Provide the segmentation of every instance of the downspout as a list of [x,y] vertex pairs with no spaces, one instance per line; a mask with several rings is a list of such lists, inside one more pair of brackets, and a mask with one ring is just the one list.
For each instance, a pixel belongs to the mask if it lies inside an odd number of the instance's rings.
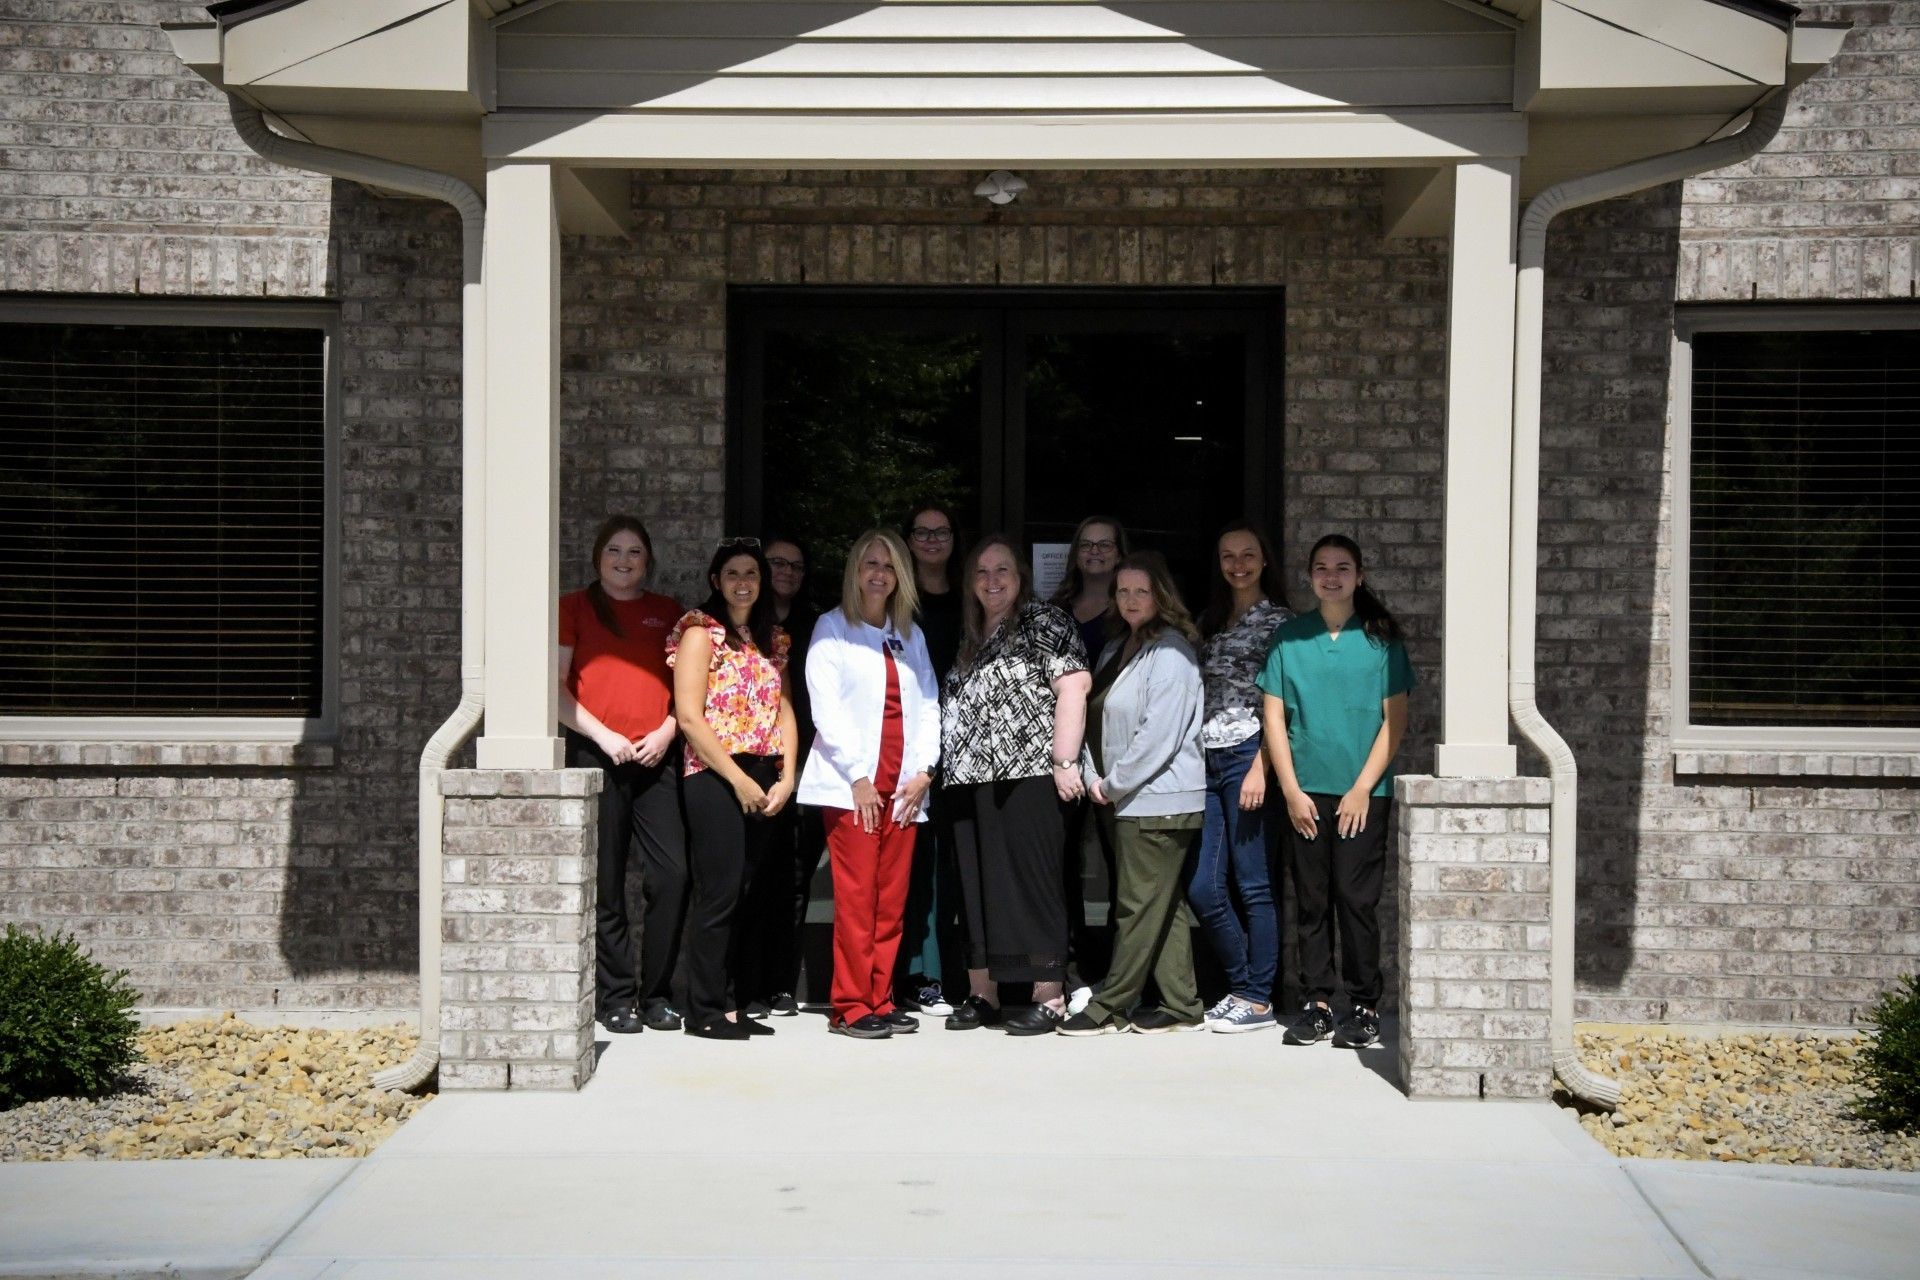
[[273,163],[450,203],[461,213],[463,234],[462,341],[462,698],[422,749],[418,780],[418,828],[420,1041],[411,1059],[372,1077],[378,1088],[413,1090],[427,1084],[437,1068],[439,1053],[443,802],[439,782],[451,756],[479,727],[483,709],[484,643],[483,625],[485,369],[486,336],[481,278],[485,212],[483,200],[470,185],[443,173],[284,137],[269,130],[261,111],[229,92],[232,121],[242,141],[259,156]]
[[1555,1072],[1571,1094],[1611,1110],[1621,1098],[1620,1084],[1587,1068],[1579,1059],[1574,1039],[1574,931],[1576,888],[1577,768],[1571,748],[1537,708],[1535,671],[1544,263],[1548,224],[1561,212],[1738,163],[1761,151],[1776,135],[1787,107],[1788,92],[1783,87],[1753,111],[1748,126],[1737,134],[1563,182],[1541,192],[1528,204],[1519,225],[1514,384],[1510,572],[1510,712],[1517,731],[1547,760],[1550,783],[1550,1042]]

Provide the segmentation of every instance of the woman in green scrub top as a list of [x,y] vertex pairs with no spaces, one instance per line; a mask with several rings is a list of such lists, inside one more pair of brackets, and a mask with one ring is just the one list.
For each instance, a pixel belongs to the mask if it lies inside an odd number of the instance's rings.
[[[1309,577],[1318,608],[1279,625],[1260,676],[1265,742],[1285,802],[1305,1006],[1283,1036],[1287,1044],[1311,1044],[1331,1036],[1336,1047],[1361,1049],[1377,1044],[1382,986],[1378,908],[1383,879],[1393,759],[1404,735],[1414,677],[1396,621],[1366,585],[1361,549],[1352,539],[1333,534],[1318,540],[1309,557]],[[1331,1003],[1335,987],[1332,928],[1336,913],[1341,946],[1339,977],[1350,1008],[1336,1023]]]

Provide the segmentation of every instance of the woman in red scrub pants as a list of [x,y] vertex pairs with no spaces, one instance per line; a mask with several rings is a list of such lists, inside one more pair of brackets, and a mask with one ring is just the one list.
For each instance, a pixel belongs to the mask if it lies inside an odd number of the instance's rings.
[[917,603],[911,556],[896,533],[876,528],[854,541],[843,578],[841,606],[819,618],[809,647],[806,676],[817,734],[800,781],[799,801],[822,807],[834,889],[832,1032],[871,1040],[917,1030],[916,1018],[893,1004],[892,982],[912,864],[916,824],[924,820],[931,771],[938,760],[940,725],[936,682],[923,633],[913,623]]

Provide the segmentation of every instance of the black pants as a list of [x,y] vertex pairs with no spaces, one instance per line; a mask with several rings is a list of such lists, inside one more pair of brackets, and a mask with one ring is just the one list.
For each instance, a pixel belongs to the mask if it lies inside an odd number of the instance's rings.
[[820,810],[790,802],[770,823],[765,853],[747,888],[738,922],[740,966],[737,977],[739,999],[747,1002],[768,1001],[777,994],[796,992],[802,957],[803,929],[812,881],[826,849]]
[[[1087,797],[1066,806],[1063,877],[1069,925],[1071,965],[1079,980],[1090,984],[1102,981],[1113,946],[1115,907],[1118,899],[1116,850],[1109,826],[1094,819],[1094,803]],[[1085,894],[1085,843],[1089,830],[1093,834],[1105,867],[1108,919],[1104,927],[1088,925]]]
[[[769,820],[743,813],[730,784],[708,769],[685,778],[683,792],[689,837],[688,856],[692,885],[683,950],[688,1004],[686,1015],[690,1026],[704,1026],[736,1007],[735,981],[740,961],[738,914],[773,827]],[[734,762],[765,789],[779,777],[777,757],[734,755]]]
[[1061,864],[1064,852],[1064,810],[1050,776],[949,787],[942,794],[954,801],[954,845],[965,902],[968,937],[968,968],[987,968],[994,980],[1020,982],[1063,981],[1066,970],[1068,930]]
[[[651,768],[632,762],[616,766],[585,736],[567,731],[569,767],[601,769],[605,778],[598,804],[597,904],[596,909],[597,1005],[601,1011],[669,999],[688,887],[688,877],[678,775],[680,762],[677,750]],[[637,973],[626,884],[634,845],[640,852],[641,892],[641,946]]]
[[1318,809],[1318,835],[1310,841],[1289,827],[1287,832],[1294,880],[1297,936],[1305,1000],[1331,1003],[1335,987],[1333,926],[1337,915],[1340,950],[1340,980],[1352,1005],[1377,1010],[1382,994],[1378,908],[1382,891],[1390,800],[1382,796],[1370,799],[1365,829],[1351,838],[1340,838],[1337,827],[1338,795],[1310,794]]

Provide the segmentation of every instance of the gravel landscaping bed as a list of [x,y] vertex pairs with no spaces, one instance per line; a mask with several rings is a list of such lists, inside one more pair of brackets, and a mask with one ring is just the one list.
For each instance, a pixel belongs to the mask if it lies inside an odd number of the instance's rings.
[[327,1030],[255,1026],[229,1017],[144,1029],[137,1040],[146,1061],[132,1070],[126,1088],[103,1098],[50,1098],[0,1113],[0,1160],[24,1160],[236,1157],[270,1159],[367,1155],[428,1098],[373,1087],[371,1074],[410,1057],[418,1035],[404,1027]]
[[1853,1036],[1806,1033],[1746,1034],[1706,1040],[1650,1029],[1581,1033],[1576,1040],[1584,1063],[1620,1082],[1624,1097],[1616,1114],[1582,1114],[1580,1124],[1616,1155],[1889,1170],[1920,1170],[1920,1134],[1888,1134],[1853,1118],[1848,1108],[1858,1093],[1856,1062],[1861,1042]]

